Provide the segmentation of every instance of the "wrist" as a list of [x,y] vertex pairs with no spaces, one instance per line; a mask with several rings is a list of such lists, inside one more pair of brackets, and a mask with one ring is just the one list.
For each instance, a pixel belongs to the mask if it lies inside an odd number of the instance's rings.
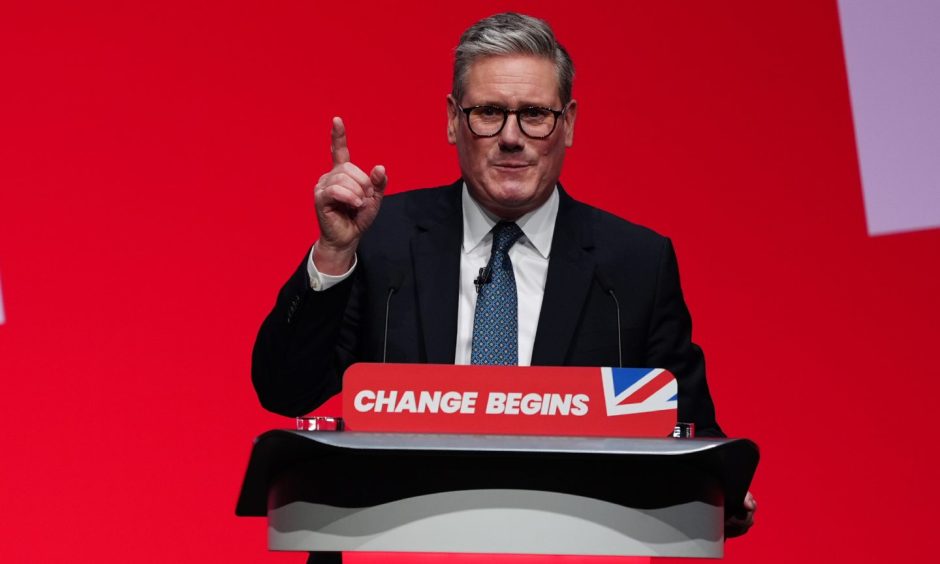
[[335,248],[319,239],[314,245],[313,252],[313,259],[316,269],[321,273],[334,276],[338,276],[347,273],[354,263],[356,250],[355,245],[351,248]]

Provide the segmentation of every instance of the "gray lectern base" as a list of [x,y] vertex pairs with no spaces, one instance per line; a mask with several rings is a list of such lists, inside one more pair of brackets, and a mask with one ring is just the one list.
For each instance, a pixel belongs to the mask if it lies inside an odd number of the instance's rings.
[[626,507],[581,496],[522,490],[466,490],[417,497],[366,508],[338,508],[316,503],[297,502],[269,511],[269,547],[273,550],[314,551],[447,552],[474,553],[678,556],[721,557],[723,552],[722,533],[723,509],[703,502],[691,502],[667,508],[644,510]]
[[257,439],[236,512],[238,516],[268,516],[271,550],[310,551],[452,552],[477,553],[716,557],[723,555],[725,507],[740,507],[758,461],[756,445],[744,439],[625,439],[328,432],[271,431]]

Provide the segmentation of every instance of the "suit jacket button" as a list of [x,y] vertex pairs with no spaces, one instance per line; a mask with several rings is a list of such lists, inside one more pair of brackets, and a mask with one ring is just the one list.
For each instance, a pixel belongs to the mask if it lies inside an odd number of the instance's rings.
[[299,296],[294,296],[291,301],[288,309],[287,318],[287,322],[288,324],[292,323],[293,317],[296,312],[297,308],[299,304]]

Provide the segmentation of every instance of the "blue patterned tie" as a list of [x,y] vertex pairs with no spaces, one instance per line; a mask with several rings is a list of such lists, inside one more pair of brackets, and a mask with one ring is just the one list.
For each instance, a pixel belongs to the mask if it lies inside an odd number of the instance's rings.
[[489,283],[483,284],[477,297],[472,340],[471,365],[518,365],[518,315],[517,294],[512,265],[507,252],[523,233],[515,223],[507,222],[500,222],[493,228],[493,242],[490,263],[491,270]]

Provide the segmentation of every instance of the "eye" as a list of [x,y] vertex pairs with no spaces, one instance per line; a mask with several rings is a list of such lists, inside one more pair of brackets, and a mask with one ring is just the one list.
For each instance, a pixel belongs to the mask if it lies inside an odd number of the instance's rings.
[[528,122],[537,123],[548,119],[551,114],[548,110],[536,107],[531,107],[527,108],[519,109],[519,114],[522,119]]
[[501,109],[493,106],[482,106],[475,109],[474,112],[482,117],[501,117],[503,113]]

